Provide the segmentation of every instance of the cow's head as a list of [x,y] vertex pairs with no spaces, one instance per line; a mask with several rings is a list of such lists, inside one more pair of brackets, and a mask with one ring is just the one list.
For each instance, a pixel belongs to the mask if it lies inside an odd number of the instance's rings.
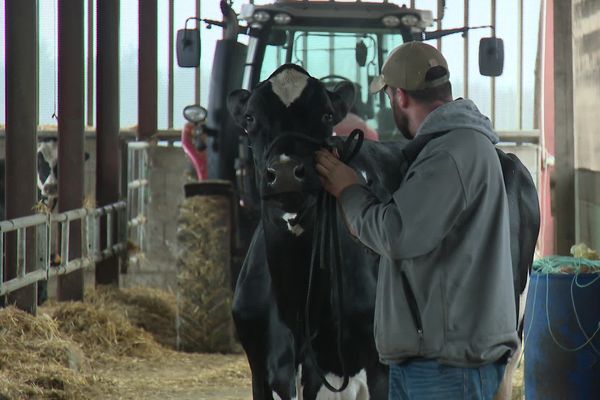
[[320,81],[312,77],[301,67],[289,63],[277,69],[267,80],[262,82],[251,92],[244,90],[237,90],[231,93],[227,100],[228,108],[237,123],[242,127],[249,137],[253,152],[258,185],[263,200],[289,213],[295,213],[310,204],[320,185],[314,165],[314,152],[325,145],[327,138],[331,136],[333,126],[344,118],[351,106],[354,98],[354,86],[350,83],[342,83],[333,91],[328,91]]
[[58,158],[58,143],[56,138],[46,138],[44,139],[40,139],[37,149],[37,185],[43,197],[48,198],[56,197],[58,193],[58,172],[57,168]]
[[[58,193],[58,139],[55,137],[47,137],[38,139],[37,154],[37,186],[43,198],[56,200]],[[84,152],[84,160],[86,161],[90,158],[89,153]]]

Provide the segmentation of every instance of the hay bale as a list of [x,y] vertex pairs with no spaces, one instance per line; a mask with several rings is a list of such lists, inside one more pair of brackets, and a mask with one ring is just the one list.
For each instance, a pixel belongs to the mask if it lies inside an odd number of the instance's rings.
[[94,377],[88,374],[89,362],[78,345],[62,335],[55,321],[47,315],[41,315],[37,317],[13,307],[0,309],[0,399],[86,399],[91,398],[89,389],[96,381]]
[[52,317],[56,320],[59,330],[81,345],[85,352],[95,358],[104,358],[112,356],[123,356],[146,357],[155,355],[160,352],[160,348],[151,335],[141,329],[134,326],[128,321],[124,313],[98,304],[74,302],[60,304],[52,313]]
[[198,195],[185,198],[179,209],[177,236],[178,251],[177,268],[178,296],[178,336],[181,349],[186,351],[209,352],[231,352],[236,350],[231,313],[232,292],[230,279],[231,247],[231,205],[228,197],[213,195]]
[[112,286],[105,286],[86,293],[86,301],[91,303],[98,304],[106,308],[113,308],[125,313],[126,318],[135,326],[140,328],[151,334],[157,342],[166,347],[176,349],[176,321],[177,307],[175,294],[157,289],[140,287],[134,288],[118,289]]

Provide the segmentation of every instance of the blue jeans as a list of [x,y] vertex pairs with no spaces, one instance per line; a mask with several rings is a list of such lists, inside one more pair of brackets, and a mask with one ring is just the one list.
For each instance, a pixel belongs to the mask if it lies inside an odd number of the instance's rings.
[[465,368],[446,366],[430,360],[416,360],[400,364],[391,364],[389,370],[389,400],[492,400],[503,378],[506,363],[500,362],[494,363],[477,368]]

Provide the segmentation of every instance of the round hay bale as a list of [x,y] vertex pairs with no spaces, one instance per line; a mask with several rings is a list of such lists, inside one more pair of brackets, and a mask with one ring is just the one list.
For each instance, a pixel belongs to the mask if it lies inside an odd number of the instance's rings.
[[230,279],[232,221],[231,214],[231,200],[225,195],[196,195],[185,198],[179,209],[177,236],[178,252],[177,267],[178,297],[178,334],[179,348],[185,351],[228,353],[236,350],[231,313],[232,293]]

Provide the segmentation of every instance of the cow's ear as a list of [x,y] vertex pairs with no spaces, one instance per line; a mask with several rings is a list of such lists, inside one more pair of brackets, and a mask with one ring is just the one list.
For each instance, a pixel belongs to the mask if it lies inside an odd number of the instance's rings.
[[245,111],[248,100],[251,94],[249,91],[242,89],[232,91],[227,98],[227,107],[230,113],[233,117],[237,124],[244,128],[245,128]]
[[346,116],[348,112],[351,108],[354,102],[355,98],[355,88],[353,83],[349,82],[341,82],[335,87],[334,91],[330,93],[330,97],[334,108],[334,125],[338,123]]

